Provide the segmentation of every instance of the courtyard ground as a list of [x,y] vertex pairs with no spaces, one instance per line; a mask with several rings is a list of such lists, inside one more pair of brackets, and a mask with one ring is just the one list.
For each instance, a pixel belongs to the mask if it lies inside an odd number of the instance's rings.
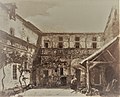
[[[60,96],[58,97],[63,96],[75,96],[82,97],[86,97],[86,95],[84,94],[79,93],[81,92],[73,92],[73,90],[69,89],[31,89],[29,90],[19,94],[14,95],[16,96],[10,96],[13,97],[36,97],[40,96],[38,97],[51,96]],[[99,96],[93,96],[96,97],[101,97]],[[88,95],[87,97],[89,97]]]

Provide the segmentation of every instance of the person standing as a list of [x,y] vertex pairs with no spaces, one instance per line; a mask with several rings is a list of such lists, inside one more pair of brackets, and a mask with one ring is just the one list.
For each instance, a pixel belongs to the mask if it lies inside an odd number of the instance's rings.
[[71,81],[71,86],[70,84],[71,89],[75,90],[72,92],[76,91],[77,93],[77,78],[74,76]]

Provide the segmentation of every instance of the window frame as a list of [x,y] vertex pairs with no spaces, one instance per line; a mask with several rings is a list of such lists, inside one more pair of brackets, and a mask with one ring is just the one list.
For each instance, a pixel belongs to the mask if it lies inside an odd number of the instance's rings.
[[97,37],[93,37],[92,40],[93,41],[97,41]]
[[11,27],[10,30],[10,35],[14,36],[15,34],[15,29]]
[[60,71],[60,76],[64,75],[64,70],[61,66]]
[[13,80],[17,80],[17,65],[13,65]]
[[64,46],[63,47],[63,42],[59,42],[58,44],[58,48],[63,48]]
[[[48,42],[44,42],[44,46],[45,48],[49,48],[49,43]],[[47,44],[47,45],[46,46],[46,44]]]
[[[80,43],[79,42],[75,42],[75,48],[81,48],[80,47]],[[78,46],[79,47],[77,47],[77,46]]]
[[80,37],[77,37],[76,35],[75,40],[76,41],[80,41]]
[[92,48],[95,49],[97,48],[97,42],[93,42],[92,44]]
[[59,41],[63,41],[63,37],[61,36],[59,36]]

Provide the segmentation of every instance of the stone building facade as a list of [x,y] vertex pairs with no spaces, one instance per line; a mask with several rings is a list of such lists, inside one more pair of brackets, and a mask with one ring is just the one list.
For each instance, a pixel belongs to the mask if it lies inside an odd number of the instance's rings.
[[[96,33],[94,32],[90,32],[86,33],[88,32],[83,33],[79,32],[81,33],[68,33],[70,32],[66,33],[60,33],[62,32],[58,33],[54,33],[55,32],[51,33],[46,33],[42,34],[42,46],[40,47],[45,48],[99,48],[103,45],[102,38],[103,33],[101,32]],[[95,43],[97,42],[97,44],[93,44]]]
[[[0,3],[0,12],[1,10],[0,19],[0,44],[1,56],[0,74],[3,76],[0,76],[0,85],[1,89],[7,89],[12,87],[21,86],[19,85],[24,86],[30,84],[30,83],[41,87],[45,86],[46,87],[50,87],[65,86],[70,84],[71,78],[75,75],[77,78],[79,82],[80,82],[84,81],[83,77],[85,72],[79,66],[78,68],[73,65],[79,64],[79,62],[91,55],[105,44],[118,35],[119,31],[118,30],[118,13],[116,9],[112,9],[111,13],[110,14],[108,22],[104,32],[94,32],[74,33],[68,32],[60,33],[62,32],[57,33],[53,32],[46,33],[42,33],[41,31],[28,21],[27,21],[15,12],[16,6],[11,4],[4,4]],[[93,73],[95,72],[99,73],[99,70],[98,70],[93,69]],[[78,63],[75,63],[76,59],[80,59]],[[7,61],[2,61],[5,60]],[[22,70],[23,72],[20,71]],[[83,75],[82,77],[80,76]]]
[[10,3],[8,4],[4,4],[0,3],[0,13],[1,11],[0,18],[0,56],[0,91],[3,90],[15,87],[24,86],[28,85],[30,82],[30,78],[31,74],[30,72],[32,67],[33,55],[36,49],[37,49],[38,41],[39,40],[41,31],[32,24],[24,19],[19,15],[15,12],[16,7],[15,6],[15,5]]
[[[90,55],[103,46],[104,43],[103,34],[102,32],[94,33],[96,32],[76,33],[56,33],[52,32],[54,33],[43,33],[42,36],[41,43],[41,47],[38,54],[39,58],[40,61],[38,62],[39,68],[37,68],[36,84],[41,86],[45,86],[52,87],[52,84],[54,87],[57,82],[64,86],[69,84],[72,77],[72,76],[76,74],[75,72],[78,72],[76,76],[79,77],[80,77],[80,71],[76,71],[73,67],[74,64],[71,64],[73,60],[79,58],[79,61],[83,60],[85,58]],[[79,79],[80,81],[80,78]]]

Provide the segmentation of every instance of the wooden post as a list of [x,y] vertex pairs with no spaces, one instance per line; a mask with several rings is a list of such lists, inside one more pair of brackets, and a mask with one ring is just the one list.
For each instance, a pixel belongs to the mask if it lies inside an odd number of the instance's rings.
[[90,92],[90,77],[89,64],[87,60],[86,65],[86,87],[87,89],[86,94],[88,95]]
[[70,57],[69,62],[69,74],[71,77],[71,64],[72,56],[70,46],[70,35],[68,38],[68,47],[70,51],[69,59]]

